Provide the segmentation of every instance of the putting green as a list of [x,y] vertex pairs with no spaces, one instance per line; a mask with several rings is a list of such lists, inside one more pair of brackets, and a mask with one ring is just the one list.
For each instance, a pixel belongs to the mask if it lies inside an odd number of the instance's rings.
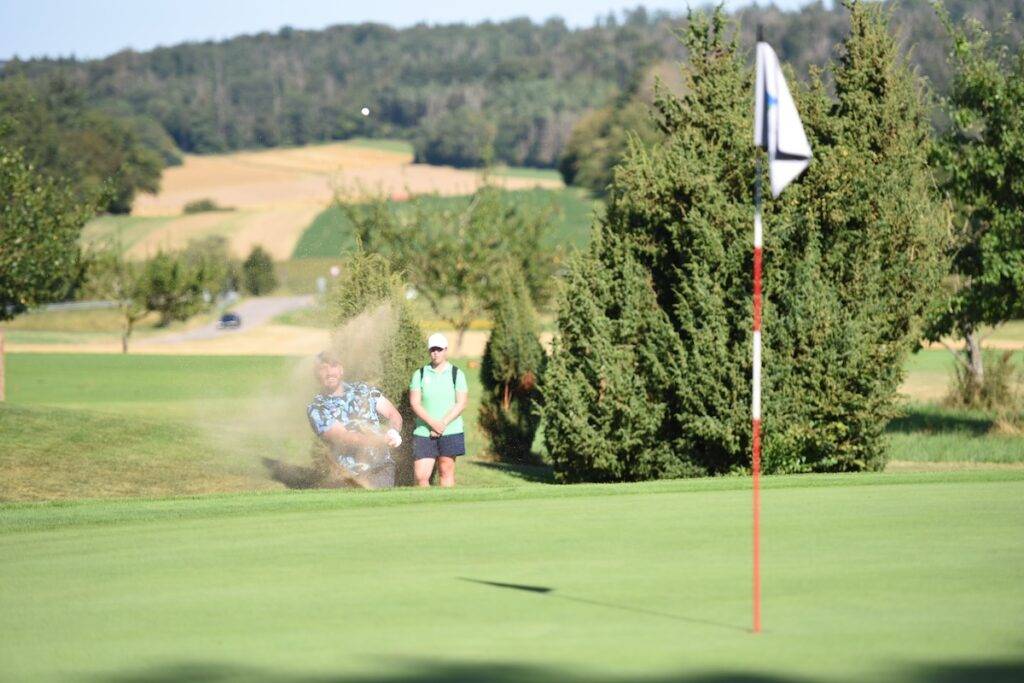
[[181,499],[0,506],[0,677],[10,680],[267,681],[606,680],[728,680],[737,675],[764,675],[756,680],[1019,680],[1024,666],[1024,472],[1011,471],[899,475],[891,474],[768,478],[764,495],[764,633],[750,634],[749,482],[735,478],[626,485],[344,493],[317,491]]

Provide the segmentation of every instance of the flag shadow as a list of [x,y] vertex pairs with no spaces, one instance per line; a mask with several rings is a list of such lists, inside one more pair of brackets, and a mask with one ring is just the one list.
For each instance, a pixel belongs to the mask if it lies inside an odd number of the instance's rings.
[[698,625],[707,626],[739,632],[750,632],[751,629],[731,624],[654,610],[646,608],[557,593],[554,587],[503,582],[465,577],[457,577],[458,580],[496,588],[512,590],[546,596],[554,599],[640,614]]

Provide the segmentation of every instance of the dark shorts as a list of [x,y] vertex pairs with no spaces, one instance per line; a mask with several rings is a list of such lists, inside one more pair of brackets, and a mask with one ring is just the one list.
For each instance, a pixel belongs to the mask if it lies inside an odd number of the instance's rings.
[[456,457],[466,453],[464,432],[435,438],[413,435],[413,456],[416,460],[429,458],[434,459],[441,456]]

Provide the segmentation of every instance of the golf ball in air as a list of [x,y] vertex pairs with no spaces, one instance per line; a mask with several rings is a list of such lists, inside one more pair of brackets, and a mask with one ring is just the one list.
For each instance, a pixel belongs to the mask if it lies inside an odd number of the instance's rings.
[[362,115],[364,116],[368,116],[370,112],[369,108],[365,107],[364,106],[361,110]]

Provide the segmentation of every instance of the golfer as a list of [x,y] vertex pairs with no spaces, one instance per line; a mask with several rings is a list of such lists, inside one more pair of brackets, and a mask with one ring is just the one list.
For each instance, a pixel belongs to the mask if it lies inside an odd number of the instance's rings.
[[[338,356],[329,350],[317,354],[314,372],[322,388],[307,408],[310,425],[315,433],[331,448],[331,471],[360,486],[370,487],[393,486],[395,462],[388,448],[401,445],[402,415],[379,389],[365,383],[347,383],[343,381],[344,369]],[[380,424],[382,418],[389,422],[386,433]]]
[[467,403],[468,389],[465,374],[447,360],[448,341],[444,335],[436,332],[427,339],[430,363],[417,370],[410,382],[410,404],[417,417],[413,438],[414,475],[418,486],[428,486],[436,462],[441,487],[455,486],[455,459],[466,452],[462,413]]

